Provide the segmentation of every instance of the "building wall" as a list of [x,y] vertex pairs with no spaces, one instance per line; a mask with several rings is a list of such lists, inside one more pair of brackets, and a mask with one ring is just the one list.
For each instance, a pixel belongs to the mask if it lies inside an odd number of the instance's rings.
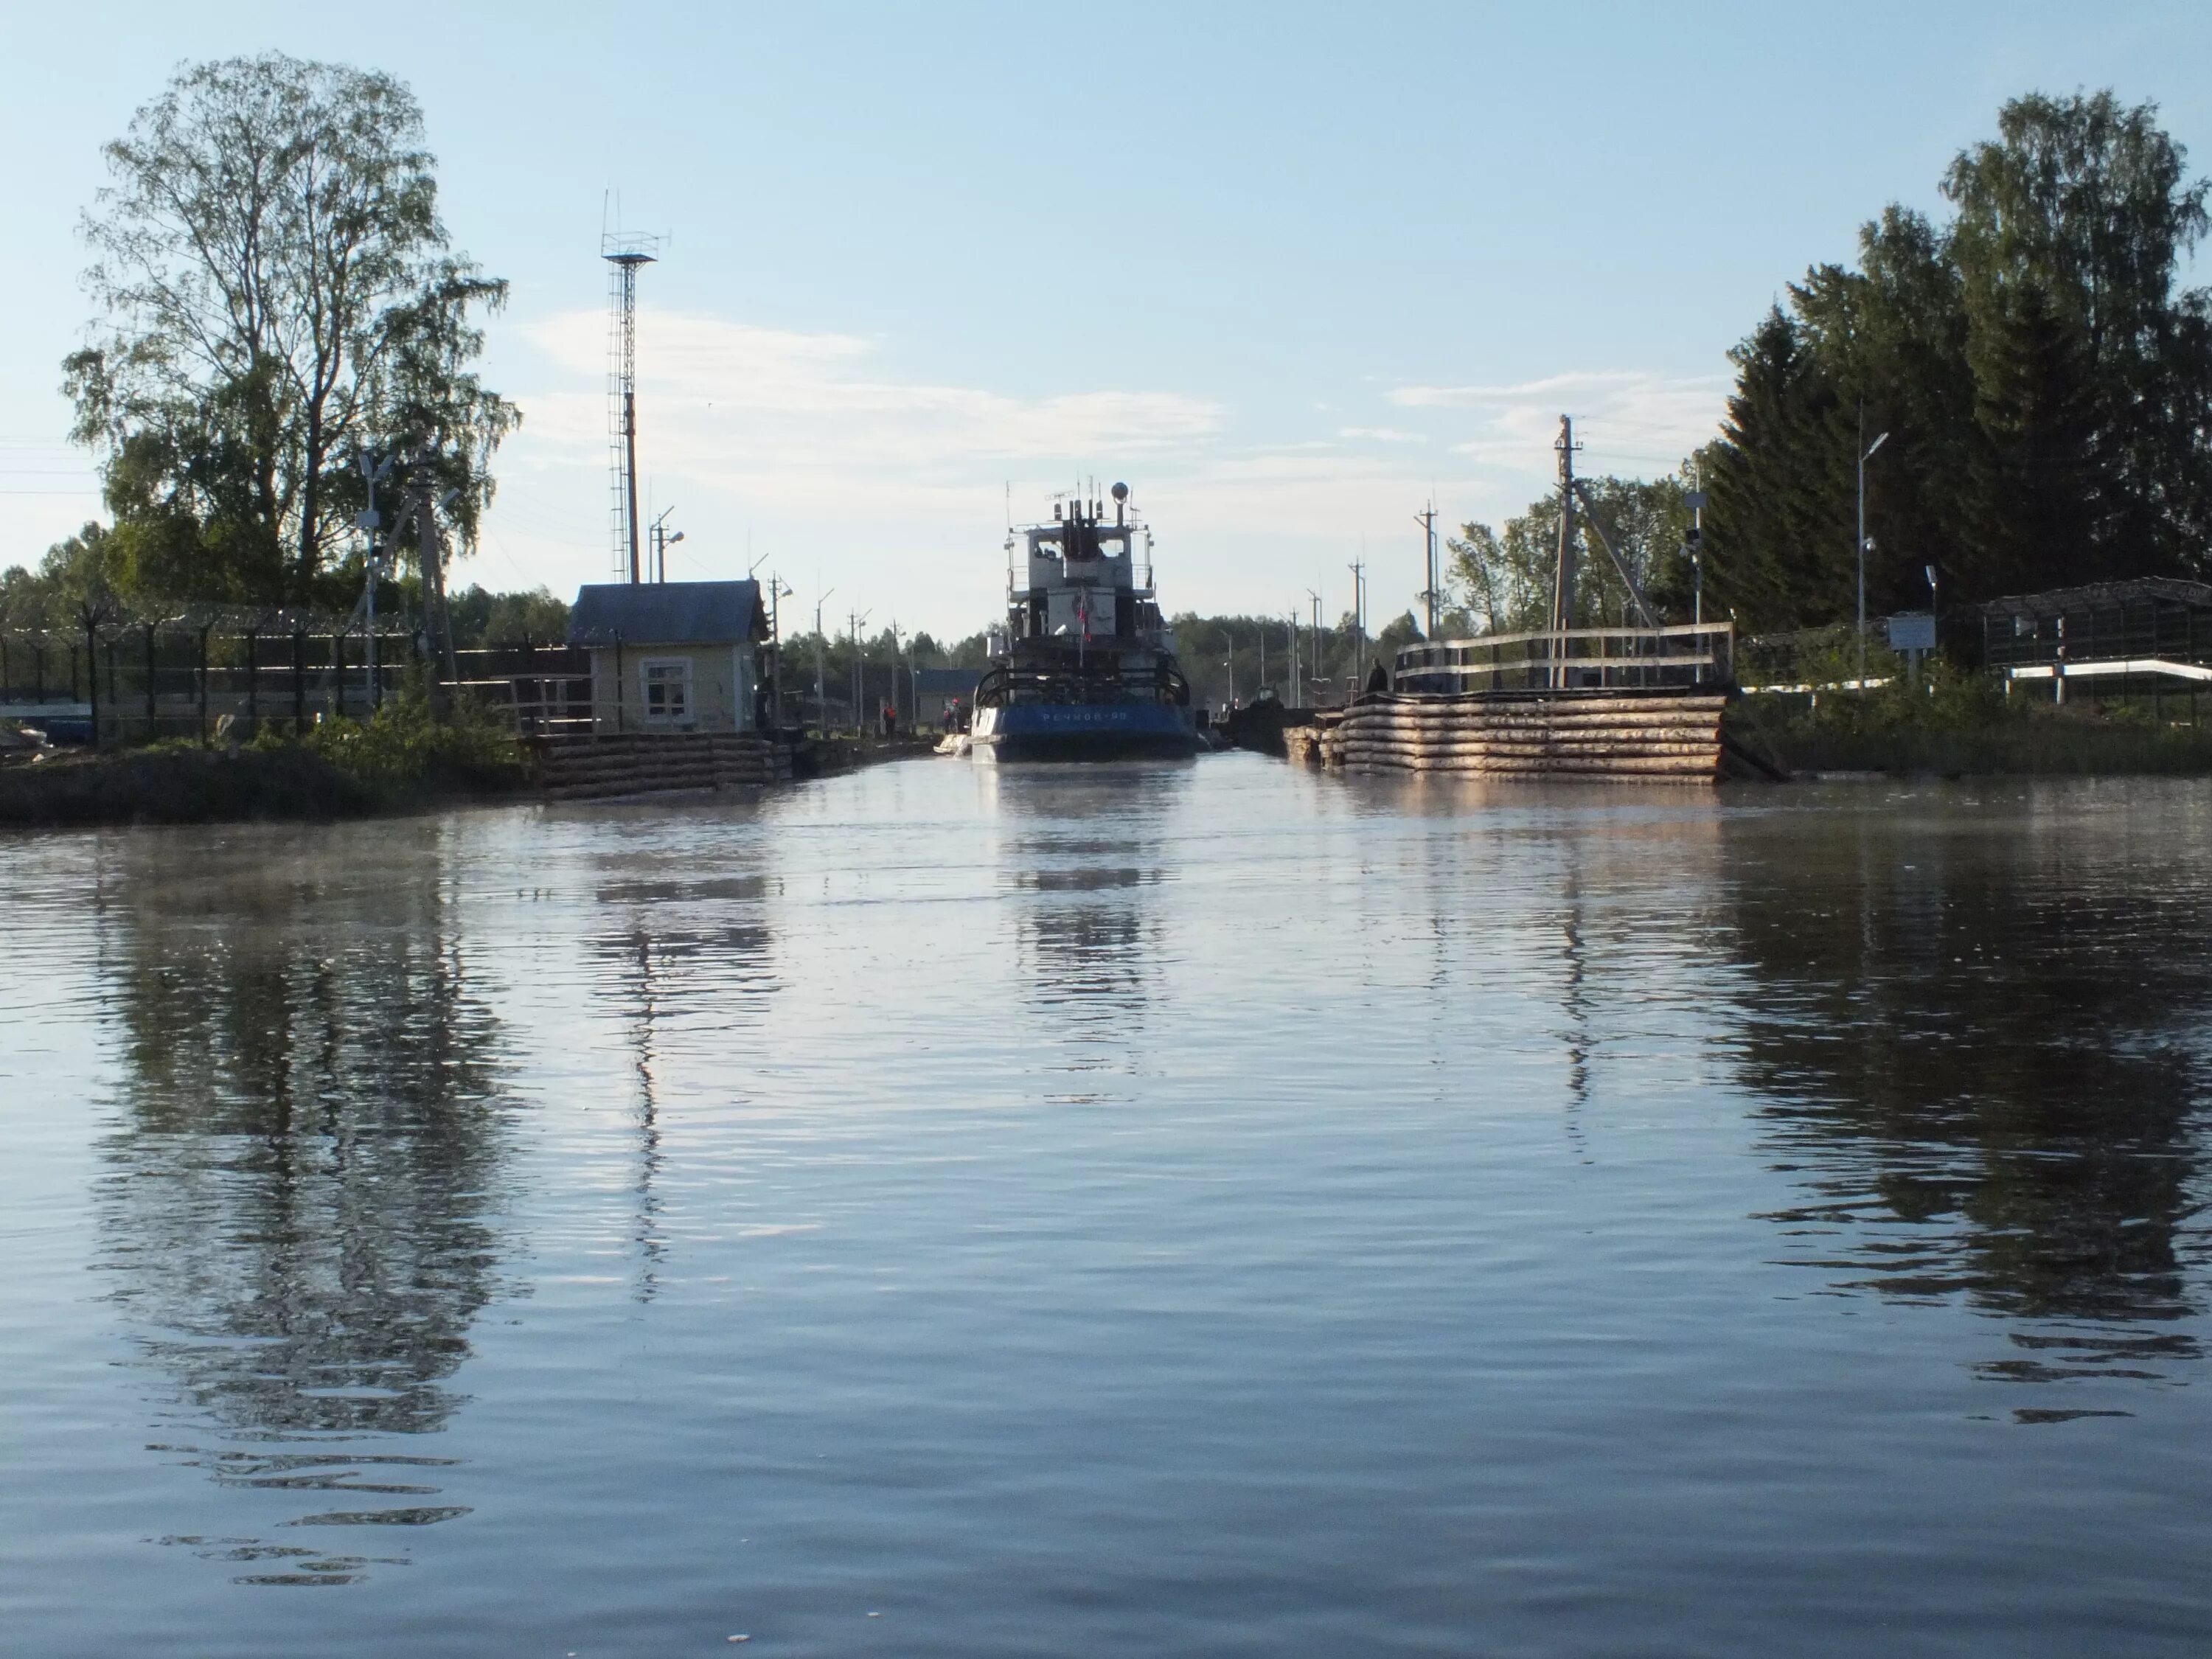
[[[753,731],[757,671],[756,647],[750,643],[661,645],[644,643],[592,649],[593,729],[598,732],[678,731],[729,732]],[[655,665],[689,665],[689,702],[682,719],[653,719],[647,714],[647,671]]]

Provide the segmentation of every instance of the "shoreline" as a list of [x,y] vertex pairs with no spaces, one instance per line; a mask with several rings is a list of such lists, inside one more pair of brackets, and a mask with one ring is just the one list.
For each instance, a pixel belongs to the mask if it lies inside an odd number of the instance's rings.
[[[48,750],[42,758],[0,763],[0,832],[250,823],[331,823],[423,814],[459,806],[547,804],[534,765],[497,776],[464,769],[436,767],[405,781],[368,781],[302,745],[268,749],[166,747],[106,754]],[[799,779],[841,774],[933,752],[928,739],[831,738],[811,740]],[[611,799],[617,804],[637,804],[720,792],[695,790],[647,792]]]

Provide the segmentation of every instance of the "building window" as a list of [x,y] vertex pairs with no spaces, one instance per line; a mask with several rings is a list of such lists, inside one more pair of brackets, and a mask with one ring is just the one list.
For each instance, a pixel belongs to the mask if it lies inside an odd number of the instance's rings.
[[652,725],[686,724],[693,714],[692,664],[689,659],[646,659],[641,663],[641,702],[645,720]]

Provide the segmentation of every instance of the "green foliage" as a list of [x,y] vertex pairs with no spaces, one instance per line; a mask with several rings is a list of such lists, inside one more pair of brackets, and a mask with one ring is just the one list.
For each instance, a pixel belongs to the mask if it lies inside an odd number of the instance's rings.
[[[1637,618],[1626,586],[1603,547],[1609,541],[1662,620],[1687,621],[1692,609],[1692,580],[1684,544],[1691,521],[1686,462],[1683,472],[1650,482],[1601,476],[1584,481],[1599,514],[1599,526],[1590,526],[1589,507],[1578,499],[1576,515],[1578,565],[1577,626],[1633,625]],[[1560,500],[1554,491],[1507,522],[1502,535],[1486,524],[1469,522],[1448,544],[1447,586],[1455,604],[1468,612],[1468,627],[1443,629],[1447,637],[1548,627],[1556,577],[1560,519]]]
[[[1205,617],[1186,611],[1170,619],[1181,669],[1191,685],[1194,702],[1217,707],[1250,702],[1265,691],[1288,701],[1291,696],[1291,631],[1287,617],[1221,616]],[[1370,664],[1387,659],[1397,643],[1420,637],[1409,614],[1385,629],[1383,639],[1359,639],[1345,617],[1334,627],[1323,629],[1317,643],[1309,624],[1297,629],[1301,684],[1300,697],[1334,703],[1364,682]]]
[[543,586],[526,591],[492,592],[476,584],[448,595],[448,605],[456,648],[524,644],[555,644],[566,641],[570,606]]
[[979,630],[956,641],[942,649],[938,659],[932,661],[931,665],[981,669],[988,665],[988,633]]
[[88,523],[75,535],[49,548],[36,572],[17,565],[0,574],[0,629],[24,632],[54,632],[80,629],[88,612],[97,616],[113,605],[128,555],[112,534],[97,523]]
[[2162,712],[2150,699],[2060,708],[2032,693],[2006,698],[2002,683],[1986,675],[1957,670],[1940,662],[1918,676],[1901,675],[1872,691],[1749,696],[1730,718],[1735,729],[1796,770],[1871,770],[1894,774],[2041,775],[2212,772],[2212,726],[2198,726],[2164,716],[2187,713],[2185,698],[2172,699]]
[[1896,205],[1860,230],[1858,268],[1814,266],[1733,354],[1738,374],[1721,441],[1708,454],[1709,598],[1748,629],[1792,629],[1848,617],[1856,606],[1857,453],[1880,433],[1890,437],[1867,468],[1869,614],[1924,605],[1926,564],[1942,568],[1947,596],[1967,601],[2056,586],[2152,574],[2203,574],[2212,536],[2212,292],[2177,286],[2185,260],[2207,230],[2207,182],[2186,179],[2185,150],[2158,126],[2154,106],[2124,106],[2105,92],[2063,99],[2032,94],[2003,106],[1996,138],[1960,154],[1942,182],[1954,216],[1943,225]]
[[434,788],[495,788],[518,786],[528,775],[527,754],[512,732],[489,711],[465,701],[447,721],[434,718],[425,683],[419,674],[367,720],[325,720],[297,738],[279,725],[264,726],[251,744],[257,751],[276,751],[296,746],[331,764],[340,774],[387,799]]
[[1846,623],[1785,635],[1739,641],[1735,678],[1746,687],[1780,684],[1839,686],[1863,677],[1869,680],[1893,680],[1908,672],[1908,661],[1878,638],[1868,637],[1863,651],[1855,629]]
[[449,249],[419,106],[391,76],[269,54],[185,68],[106,152],[112,179],[83,223],[94,257],[84,283],[101,316],[95,341],[65,361],[65,388],[76,404],[76,437],[99,452],[118,544],[118,580],[132,595],[260,603],[342,600],[330,568],[367,500],[358,453],[404,452],[407,465],[379,494],[387,527],[403,493],[459,489],[453,514],[467,544],[490,493],[489,457],[520,418],[514,406],[483,387],[470,368],[483,343],[473,313],[503,303],[507,288]]

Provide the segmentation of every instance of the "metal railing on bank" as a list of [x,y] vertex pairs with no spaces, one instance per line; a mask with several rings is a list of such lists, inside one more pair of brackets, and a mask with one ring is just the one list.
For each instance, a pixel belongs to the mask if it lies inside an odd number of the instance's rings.
[[1574,690],[1627,690],[1726,684],[1734,674],[1735,629],[1730,623],[1657,627],[1530,630],[1412,646],[1396,653],[1393,685],[1401,692],[1457,694],[1483,691],[1541,691]]
[[107,618],[91,627],[0,632],[0,716],[41,726],[56,739],[133,744],[168,738],[209,738],[226,715],[254,727],[280,720],[302,730],[317,720],[334,716],[362,717],[397,692],[415,658],[416,645],[404,617],[369,635],[358,621],[306,611],[248,612],[246,621],[228,607],[203,607],[166,617]]
[[[364,719],[399,694],[410,676],[428,672],[422,640],[405,615],[381,623],[372,637],[357,617],[297,610],[246,611],[211,605],[155,617],[109,616],[93,627],[0,631],[0,717],[40,726],[57,740],[131,746],[167,738],[208,741],[222,728],[244,735],[274,725],[297,732],[331,718]],[[458,651],[456,690],[509,720],[526,737],[589,732],[592,722],[591,661],[580,647],[521,644]]]

